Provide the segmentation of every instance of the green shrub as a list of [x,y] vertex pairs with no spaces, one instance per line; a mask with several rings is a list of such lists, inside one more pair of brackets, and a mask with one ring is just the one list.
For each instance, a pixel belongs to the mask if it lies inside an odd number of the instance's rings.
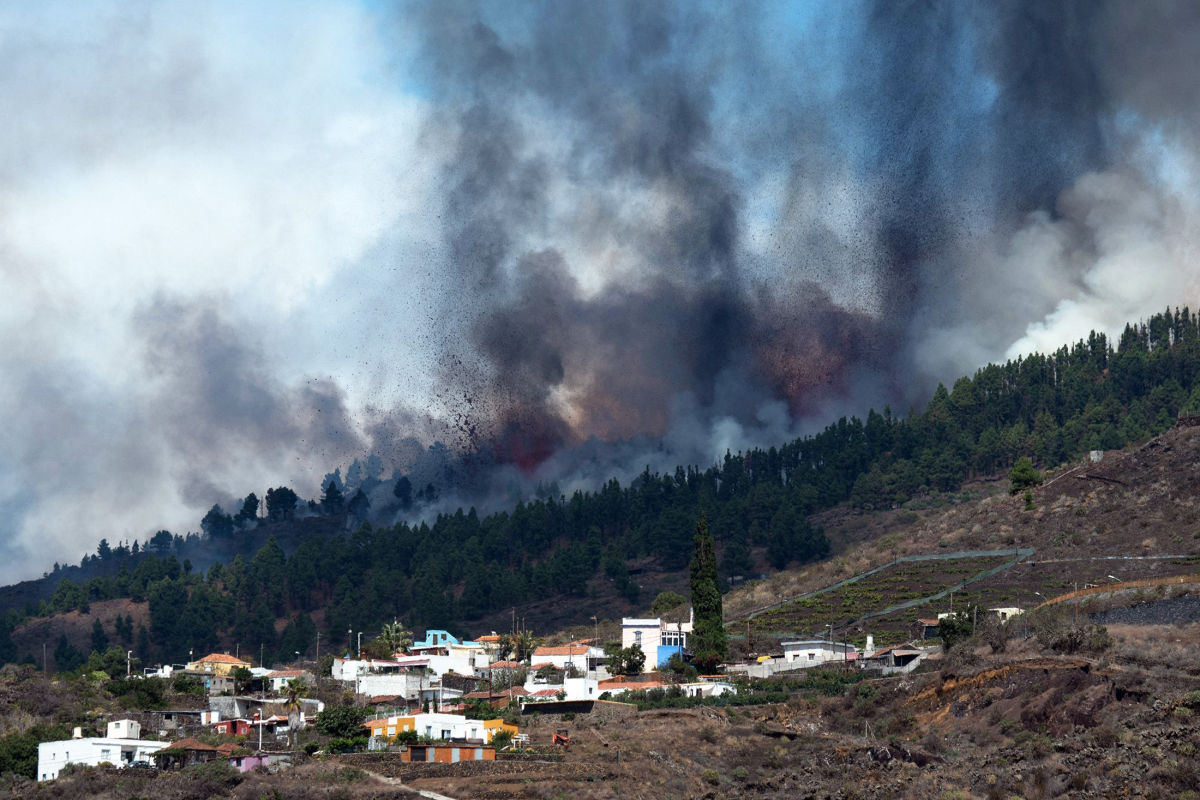
[[1018,459],[1010,471],[1009,475],[1011,483],[1010,494],[1014,495],[1042,484],[1043,478],[1041,473],[1035,469],[1030,458],[1026,456]]
[[714,769],[707,769],[702,772],[701,777],[703,781],[712,785],[716,785],[720,783],[720,774]]
[[358,737],[334,737],[330,739],[327,748],[328,752],[333,753],[343,753],[358,752],[366,746],[367,742],[367,736],[360,736]]
[[322,711],[316,716],[315,725],[319,733],[327,736],[341,738],[354,738],[364,735],[363,724],[370,712],[365,707],[351,706],[336,706]]

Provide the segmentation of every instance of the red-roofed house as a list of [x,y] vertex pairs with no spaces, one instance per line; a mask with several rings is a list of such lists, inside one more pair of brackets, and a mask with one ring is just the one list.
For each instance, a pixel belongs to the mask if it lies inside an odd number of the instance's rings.
[[161,770],[172,769],[178,769],[222,758],[222,754],[217,747],[203,743],[193,738],[188,738],[172,743],[153,755],[157,768]]
[[644,691],[656,688],[664,688],[666,684],[656,681],[630,681],[618,678],[614,678],[598,682],[598,690],[601,694],[608,693],[610,697],[617,697],[629,691]]

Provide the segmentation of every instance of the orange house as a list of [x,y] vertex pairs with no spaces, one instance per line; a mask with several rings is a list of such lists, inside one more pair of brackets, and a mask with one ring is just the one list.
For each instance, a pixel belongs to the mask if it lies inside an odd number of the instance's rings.
[[464,761],[495,761],[495,747],[486,745],[438,744],[416,744],[410,745],[401,751],[401,762],[457,763]]

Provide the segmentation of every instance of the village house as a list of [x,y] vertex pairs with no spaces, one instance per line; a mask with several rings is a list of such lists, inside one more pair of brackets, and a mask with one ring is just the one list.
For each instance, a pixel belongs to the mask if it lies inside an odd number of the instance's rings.
[[171,743],[154,754],[154,763],[159,770],[177,769],[227,758],[235,751],[232,745],[224,752],[216,746],[206,744],[193,738],[189,738]]
[[694,614],[689,613],[689,622],[668,622],[658,618],[622,618],[622,648],[628,648],[637,645],[646,656],[644,671],[649,672],[666,665],[672,655],[685,656],[688,636],[694,630]]
[[421,763],[458,763],[464,761],[495,761],[495,748],[488,745],[470,745],[458,744],[446,745],[424,744],[412,744],[400,750],[400,760],[404,762]]
[[364,722],[371,738],[390,739],[406,731],[413,731],[419,736],[441,740],[489,743],[499,730],[507,730],[514,735],[518,732],[518,728],[499,719],[483,720],[469,719],[463,715],[440,713],[420,713],[415,715],[382,717]]
[[522,686],[519,685],[507,688],[495,688],[491,690],[480,690],[463,695],[462,701],[478,699],[484,699],[497,709],[503,709],[511,705],[520,705],[531,694]]
[[181,675],[195,679],[205,690],[209,696],[231,694],[235,691],[236,687],[234,678],[230,674],[213,671],[201,670],[189,668],[175,672],[177,676]]
[[[1002,622],[1006,622],[1014,617],[1024,613],[1024,610],[1018,607],[996,607],[986,609],[986,615],[998,618]],[[936,615],[939,621],[948,617],[953,616],[955,612],[941,612]]]
[[667,684],[661,681],[653,680],[640,681],[631,679],[627,677],[615,677],[598,682],[598,691],[607,698],[616,698],[629,691],[647,691],[658,688],[666,688]]
[[[284,730],[286,730],[287,710],[287,697],[222,696],[209,698],[210,707],[217,716],[214,723],[224,719],[240,719],[257,720],[275,717],[283,720]],[[312,719],[325,708],[324,702],[314,698],[299,698],[300,710],[300,728],[305,727],[308,721]]]
[[134,763],[148,763],[153,754],[167,746],[166,742],[141,740],[141,725],[134,720],[124,719],[110,722],[106,727],[106,736],[44,742],[38,744],[37,780],[44,781],[56,779],[63,768],[69,764],[96,766],[108,764],[125,768]]
[[312,673],[306,670],[298,669],[287,669],[267,672],[264,677],[269,687],[269,691],[276,692],[285,692],[287,684],[293,681],[301,681],[311,687],[316,681]]
[[785,665],[789,669],[812,667],[830,663],[854,663],[858,657],[857,647],[850,643],[816,639],[782,641]]
[[537,679],[536,673],[529,673],[524,688],[528,691],[530,699],[595,700],[599,695],[598,682],[596,678],[581,677],[573,678],[565,677],[565,672],[559,672],[556,682],[548,683]]
[[909,644],[886,647],[865,655],[861,665],[864,670],[876,670],[885,675],[905,673],[914,670],[927,655],[927,651]]
[[187,671],[205,672],[223,676],[229,676],[233,670],[239,667],[249,669],[251,665],[249,663],[227,654],[212,653],[193,662],[189,662],[186,667]]
[[220,721],[213,725],[213,730],[216,734],[229,737],[244,736],[250,734],[253,727],[253,722],[249,719],[232,719]]
[[686,697],[712,697],[738,693],[735,686],[729,682],[717,680],[706,680],[679,684],[681,690]]
[[560,646],[542,646],[535,649],[531,656],[531,661],[538,666],[548,663],[560,670],[575,669],[581,674],[587,672],[594,672],[605,663],[606,657],[602,648],[592,645],[590,640],[573,642]]
[[447,631],[438,629],[426,630],[425,640],[412,643],[408,651],[410,656],[427,659],[426,667],[439,677],[448,672],[454,672],[470,675],[486,675],[486,670],[491,660],[491,648],[482,642],[459,640]]
[[159,723],[158,733],[162,737],[177,735],[179,731],[197,731],[220,720],[222,716],[220,712],[209,709],[172,709],[154,713],[154,717]]

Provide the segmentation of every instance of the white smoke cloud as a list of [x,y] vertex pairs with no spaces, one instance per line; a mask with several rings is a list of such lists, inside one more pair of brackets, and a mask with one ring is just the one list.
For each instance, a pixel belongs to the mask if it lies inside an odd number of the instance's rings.
[[[313,366],[348,386],[374,379],[370,371],[337,375],[310,356],[371,296],[425,280],[406,263],[364,271],[399,225],[417,242],[438,148],[417,145],[426,105],[401,89],[393,40],[371,9],[335,2],[253,4],[91,2],[68,4],[10,4],[0,7],[0,181],[0,326],[5,347],[0,412],[9,423],[0,435],[0,473],[10,480],[0,498],[0,525],[5,551],[0,580],[17,579],[56,560],[74,561],[99,539],[143,538],[157,527],[191,530],[213,500],[288,482],[311,493],[322,452],[336,458],[339,438],[352,447],[356,431],[322,431],[315,420],[330,399],[310,391]],[[165,355],[199,371],[191,385],[146,361],[147,310],[176,309],[180,330],[204,330]],[[224,410],[195,400],[230,372],[257,394],[223,435]],[[245,348],[203,357],[215,334],[243,341]],[[191,427],[223,446],[199,449],[180,433]],[[259,413],[291,414],[300,419],[278,429]],[[389,310],[403,313],[411,299],[403,297]]]
[[[1196,261],[1200,216],[1164,181],[1149,182],[1142,174],[1126,169],[1085,174],[1059,198],[1057,220],[1039,214],[1016,235],[1012,256],[999,267],[1012,273],[1046,277],[1040,283],[1031,283],[1028,290],[1059,301],[1050,313],[1030,324],[1024,335],[1007,349],[1006,357],[1053,351],[1067,343],[1077,341],[1093,330],[1117,337],[1124,325],[1170,308],[1190,305],[1194,311],[1200,288],[1200,265]],[[1053,279],[1063,275],[1078,277],[1067,286]]]

